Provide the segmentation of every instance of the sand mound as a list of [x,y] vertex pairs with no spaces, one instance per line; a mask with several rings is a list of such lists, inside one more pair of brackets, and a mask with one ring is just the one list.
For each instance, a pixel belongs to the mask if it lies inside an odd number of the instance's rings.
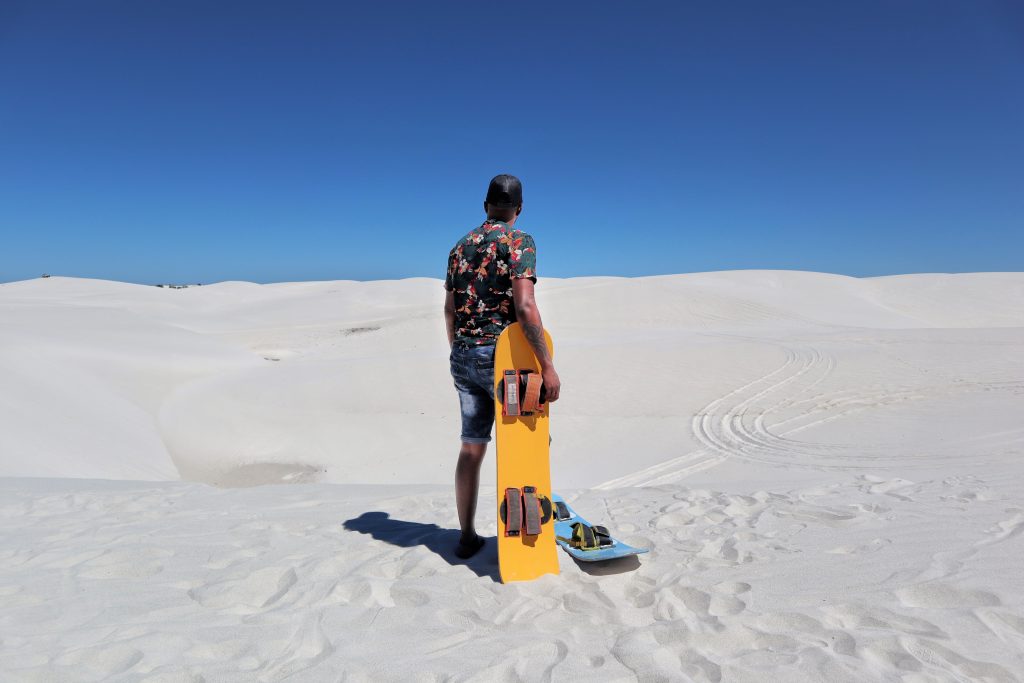
[[3,680],[261,681],[372,680],[1016,681],[1024,679],[1024,426],[1024,274],[917,275],[863,280],[815,273],[738,272],[632,279],[544,280],[538,297],[554,338],[564,390],[553,416],[553,481],[583,515],[652,552],[638,560],[590,566],[560,554],[562,574],[525,584],[498,584],[491,488],[483,491],[479,521],[489,545],[468,564],[454,558],[456,518],[450,485],[458,432],[457,402],[448,378],[439,281],[220,284],[180,290],[59,278],[0,285],[0,662]]
[[[225,283],[175,290],[103,281],[51,278],[0,285],[0,313],[8,323],[0,332],[5,390],[0,396],[0,473],[11,475],[194,480],[213,483],[309,480],[342,483],[448,483],[451,454],[457,446],[457,404],[447,373],[439,281],[422,279],[385,282]],[[556,340],[565,392],[554,428],[557,479],[586,487],[614,480],[681,458],[703,462],[741,446],[789,449],[789,433],[808,436],[857,424],[838,415],[870,419],[878,405],[943,412],[978,403],[969,418],[987,420],[986,429],[1016,428],[984,407],[986,392],[1012,391],[1023,365],[1008,359],[1024,324],[1024,277],[1019,274],[919,275],[864,280],[817,273],[750,271],[642,278],[588,278],[543,281],[539,297]],[[612,402],[595,368],[606,368],[628,379]],[[755,460],[776,462],[767,452]],[[765,433],[773,418],[780,428]]]

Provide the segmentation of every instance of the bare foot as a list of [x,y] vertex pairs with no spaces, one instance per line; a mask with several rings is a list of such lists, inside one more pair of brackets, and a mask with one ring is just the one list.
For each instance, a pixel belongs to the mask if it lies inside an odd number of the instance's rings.
[[455,549],[455,555],[461,559],[468,559],[477,553],[485,545],[485,539],[477,535],[476,537],[468,542],[461,540],[459,544]]

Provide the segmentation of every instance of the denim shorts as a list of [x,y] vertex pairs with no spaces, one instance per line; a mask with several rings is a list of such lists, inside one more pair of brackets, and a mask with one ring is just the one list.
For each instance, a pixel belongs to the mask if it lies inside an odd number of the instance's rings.
[[477,444],[488,443],[491,439],[491,431],[495,418],[494,379],[494,353],[495,349],[494,345],[468,346],[457,341],[453,346],[450,358],[451,372],[460,402],[462,427],[461,436],[462,443]]

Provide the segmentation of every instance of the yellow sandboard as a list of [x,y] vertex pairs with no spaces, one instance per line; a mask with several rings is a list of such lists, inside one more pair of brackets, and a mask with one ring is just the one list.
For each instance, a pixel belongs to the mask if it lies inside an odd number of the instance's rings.
[[[552,494],[549,457],[549,407],[546,403],[532,416],[507,417],[503,415],[501,395],[498,389],[505,370],[510,369],[540,371],[540,366],[518,322],[505,329],[497,341],[495,353],[495,395],[496,407],[498,547],[500,577],[504,583],[531,580],[545,574],[558,574],[559,568],[553,518],[542,524],[540,535],[506,536],[501,510],[507,488],[536,487],[538,497],[550,498]],[[551,337],[545,332],[547,347],[553,354]]]

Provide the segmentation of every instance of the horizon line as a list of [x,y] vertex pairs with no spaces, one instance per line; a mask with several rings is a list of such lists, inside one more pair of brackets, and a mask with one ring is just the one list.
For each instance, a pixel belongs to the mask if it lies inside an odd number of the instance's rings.
[[[45,274],[32,278],[13,280],[0,280],[0,286],[32,282],[37,280],[52,279],[92,281],[164,288],[210,286],[219,284],[238,283],[261,285],[296,284],[346,282],[368,283],[375,282],[399,282],[409,280],[429,280],[443,283],[444,278],[427,276],[412,276],[389,278],[361,278],[311,279],[264,281],[241,279],[210,280],[205,282],[177,281],[164,281],[144,282],[98,277],[52,274]],[[732,269],[663,273],[643,275],[619,275],[605,274],[577,275],[565,277],[551,276],[538,277],[538,282],[546,280],[556,280],[560,281],[581,279],[608,278],[631,280],[711,274],[738,273],[795,273],[823,275],[861,280],[906,276],[927,275],[1024,274],[1024,270],[1020,271],[992,270],[966,271],[912,271],[860,276],[833,272],[795,269],[761,268]]]

